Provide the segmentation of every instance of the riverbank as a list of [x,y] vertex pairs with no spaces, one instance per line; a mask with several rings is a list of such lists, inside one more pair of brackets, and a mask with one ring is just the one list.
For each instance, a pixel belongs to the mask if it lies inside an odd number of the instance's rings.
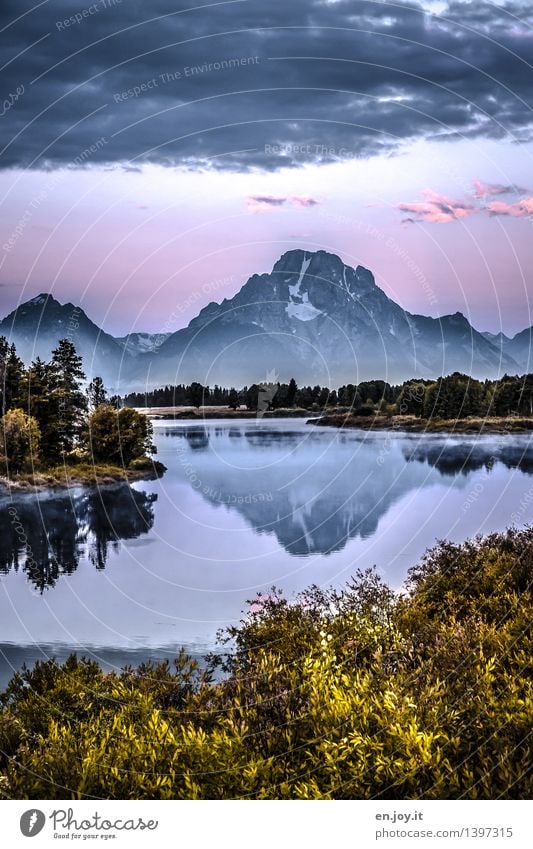
[[109,464],[95,464],[85,463],[52,467],[45,470],[28,473],[22,473],[11,479],[0,475],[0,496],[11,495],[15,493],[34,493],[49,490],[59,490],[68,489],[84,486],[88,487],[105,486],[120,483],[130,483],[143,480],[153,480],[162,476],[166,470],[164,464],[146,457],[144,462],[135,461],[129,469]]
[[305,418],[311,415],[312,411],[301,408],[283,408],[259,413],[253,410],[235,410],[225,407],[150,407],[142,408],[135,408],[137,412],[142,413],[155,420],[176,419],[193,420],[240,419],[273,418]]
[[357,428],[365,430],[394,431],[402,432],[429,433],[483,434],[525,433],[533,430],[533,418],[515,417],[472,417],[461,419],[425,419],[412,416],[399,415],[387,416],[382,415],[368,416],[359,416],[349,413],[321,415],[320,417],[308,419],[308,424],[341,428]]

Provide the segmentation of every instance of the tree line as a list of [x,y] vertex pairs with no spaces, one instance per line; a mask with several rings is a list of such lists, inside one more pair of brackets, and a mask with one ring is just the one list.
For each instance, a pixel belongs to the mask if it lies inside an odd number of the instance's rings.
[[518,376],[504,375],[501,379],[479,381],[465,374],[456,373],[434,380],[410,379],[399,385],[394,385],[382,380],[363,381],[358,384],[346,384],[336,390],[317,385],[299,387],[293,378],[287,383],[260,383],[238,389],[218,386],[210,387],[197,382],[189,384],[168,385],[143,393],[130,393],[123,399],[126,406],[139,408],[181,406],[219,406],[231,409],[244,408],[256,411],[260,406],[271,410],[291,408],[319,411],[329,408],[341,408],[359,415],[369,415],[380,412],[390,415],[412,415],[429,419],[441,418],[446,419],[474,416],[486,416],[533,415],[533,374]]
[[0,455],[3,472],[9,475],[50,467],[67,462],[112,463],[127,467],[135,460],[154,452],[151,422],[131,408],[122,408],[119,396],[109,396],[101,377],[96,377],[88,383],[82,367],[82,360],[72,342],[67,339],[60,340],[49,361],[44,361],[39,357],[26,368],[14,345],[0,336]]

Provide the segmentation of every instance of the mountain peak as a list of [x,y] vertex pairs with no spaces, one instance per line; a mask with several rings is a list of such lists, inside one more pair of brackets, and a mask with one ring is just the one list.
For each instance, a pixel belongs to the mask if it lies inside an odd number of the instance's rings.
[[292,249],[285,252],[275,264],[273,270],[276,271],[280,270],[295,271],[301,266],[304,261],[309,262],[315,260],[320,260],[322,264],[327,264],[334,265],[343,264],[339,256],[322,250],[315,251],[300,249]]
[[[273,267],[273,273],[295,273],[303,275],[307,273],[318,279],[340,279],[345,280],[347,271],[353,278],[354,272],[352,267],[345,264],[339,256],[324,250],[310,251],[302,249],[291,249],[283,254]],[[354,283],[375,286],[374,274],[362,265],[358,265],[355,271]]]
[[60,303],[49,293],[40,293],[40,294],[30,299],[26,302],[20,305],[21,306],[31,305],[40,306],[45,304],[50,301],[56,303]]

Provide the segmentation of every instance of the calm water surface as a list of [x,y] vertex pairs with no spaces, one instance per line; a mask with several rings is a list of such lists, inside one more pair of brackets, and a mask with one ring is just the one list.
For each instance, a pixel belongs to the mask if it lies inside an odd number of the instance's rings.
[[63,658],[73,650],[96,656],[106,668],[174,656],[180,645],[197,656],[214,647],[217,629],[238,620],[248,598],[275,585],[291,593],[312,583],[341,585],[358,569],[375,564],[391,584],[397,587],[427,547],[444,537],[459,541],[476,534],[529,523],[533,501],[533,439],[528,436],[451,437],[338,431],[288,420],[212,421],[202,426],[188,422],[155,422],[158,457],[169,469],[162,480],[93,491],[73,490],[60,496],[48,494],[0,502],[0,687],[16,667],[52,655]]

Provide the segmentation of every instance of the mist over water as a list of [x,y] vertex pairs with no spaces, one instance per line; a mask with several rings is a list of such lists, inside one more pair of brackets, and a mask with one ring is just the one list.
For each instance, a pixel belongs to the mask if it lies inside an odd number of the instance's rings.
[[214,647],[217,630],[239,619],[248,599],[276,584],[290,594],[313,583],[342,585],[357,569],[375,565],[393,586],[399,587],[409,567],[439,538],[457,540],[530,522],[533,499],[533,442],[530,436],[445,436],[334,430],[291,420],[258,420],[154,423],[158,457],[169,468],[163,479],[96,490],[26,496],[0,503],[0,686],[10,677],[12,668],[54,654],[62,658],[71,650],[96,656],[107,668],[154,658],[173,657],[181,645],[197,655]]

